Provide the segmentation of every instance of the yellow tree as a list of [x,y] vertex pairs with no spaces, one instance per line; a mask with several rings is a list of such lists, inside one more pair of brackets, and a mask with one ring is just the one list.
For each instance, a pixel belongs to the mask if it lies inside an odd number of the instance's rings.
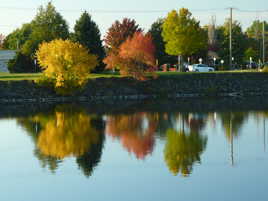
[[172,10],[168,15],[165,20],[163,24],[163,28],[162,35],[165,42],[165,48],[166,52],[170,55],[179,56],[189,56],[205,48],[207,44],[207,39],[205,31],[201,28],[199,22],[194,18],[189,10],[185,8],[181,8],[178,13],[176,10]]
[[97,63],[97,57],[94,55],[89,53],[87,49],[80,44],[72,42],[68,40],[57,39],[48,43],[46,42],[40,45],[36,55],[39,64],[42,68],[45,79],[53,84],[57,92],[65,94],[71,93],[75,89],[83,87],[86,84],[89,71],[96,67]]

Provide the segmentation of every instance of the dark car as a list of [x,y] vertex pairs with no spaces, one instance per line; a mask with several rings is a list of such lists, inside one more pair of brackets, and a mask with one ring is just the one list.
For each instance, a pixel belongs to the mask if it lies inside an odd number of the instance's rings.
[[248,69],[256,69],[260,66],[255,62],[247,62],[243,65]]

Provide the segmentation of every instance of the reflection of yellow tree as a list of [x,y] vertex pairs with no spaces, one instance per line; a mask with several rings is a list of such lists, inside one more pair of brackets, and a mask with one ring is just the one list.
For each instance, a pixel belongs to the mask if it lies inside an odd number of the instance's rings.
[[200,162],[200,156],[204,150],[206,146],[207,138],[197,133],[189,133],[188,135],[183,132],[184,131],[177,132],[173,129],[169,129],[167,132],[167,140],[164,151],[164,155],[166,163],[169,168],[170,171],[176,176],[179,172],[180,173],[184,176],[186,176],[190,174],[192,170],[192,167],[195,162]]
[[[91,121],[91,117],[82,111],[67,111],[60,107],[56,109],[55,115],[51,116],[44,126],[39,135],[38,139],[37,144],[40,150],[44,155],[54,157],[61,159],[68,156],[73,156],[77,157],[81,156],[89,150],[91,145],[99,143],[99,133],[96,128],[92,127]],[[36,116],[36,121],[38,118]]]
[[154,134],[157,127],[157,115],[150,115],[143,113],[137,113],[129,115],[117,115],[109,116],[107,120],[106,129],[106,133],[113,137],[117,137],[120,138],[122,145],[130,152],[135,154],[137,158],[142,159],[148,154],[152,152],[154,144]]

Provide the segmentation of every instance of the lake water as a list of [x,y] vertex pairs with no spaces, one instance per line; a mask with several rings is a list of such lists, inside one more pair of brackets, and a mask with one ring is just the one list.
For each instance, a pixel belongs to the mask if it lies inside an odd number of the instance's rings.
[[33,112],[23,115],[15,110],[11,115],[2,115],[0,122],[0,159],[1,163],[0,170],[0,200],[7,201],[86,201],[90,200],[99,201],[237,201],[268,201],[268,187],[268,154],[267,136],[268,124],[268,110],[253,110],[249,108],[245,110],[203,111],[196,112],[192,111],[168,110],[163,109],[156,111],[131,110],[97,114],[89,112],[86,108],[75,105],[58,105],[46,110]]

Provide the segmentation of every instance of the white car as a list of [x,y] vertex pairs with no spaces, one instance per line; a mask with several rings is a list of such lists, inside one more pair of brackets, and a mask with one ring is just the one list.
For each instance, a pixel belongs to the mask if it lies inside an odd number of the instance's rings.
[[210,67],[204,64],[193,64],[195,65],[190,65],[188,66],[188,70],[191,72],[209,72],[214,71],[216,70],[212,67]]

